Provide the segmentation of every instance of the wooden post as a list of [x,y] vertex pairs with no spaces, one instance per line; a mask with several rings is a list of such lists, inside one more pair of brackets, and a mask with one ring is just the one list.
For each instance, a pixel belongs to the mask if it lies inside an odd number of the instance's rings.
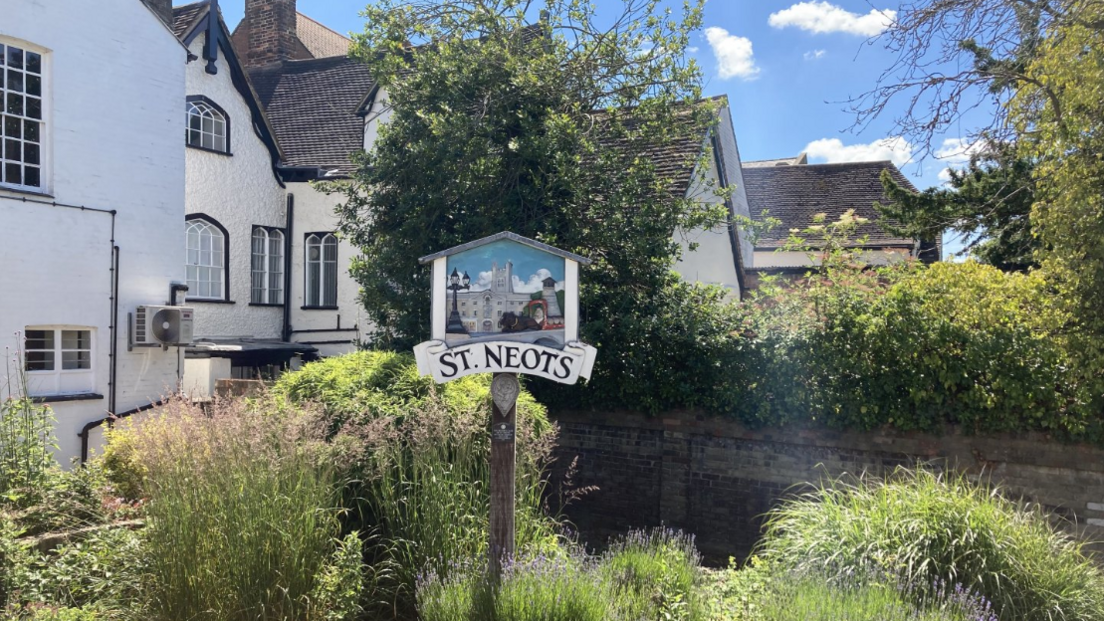
[[515,506],[516,432],[516,402],[520,387],[515,373],[495,373],[491,385],[492,401],[490,472],[490,516],[489,525],[490,535],[489,558],[491,571],[496,580],[501,574],[502,560],[512,558],[515,551]]

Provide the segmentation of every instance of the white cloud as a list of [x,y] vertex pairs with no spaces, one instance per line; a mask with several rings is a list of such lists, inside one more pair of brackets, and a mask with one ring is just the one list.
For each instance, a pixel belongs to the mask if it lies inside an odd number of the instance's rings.
[[818,60],[826,55],[826,51],[822,49],[819,49],[805,52],[803,56],[805,60]]
[[687,51],[692,54],[698,53],[699,49],[699,48],[695,46],[687,47]]
[[768,22],[774,28],[796,27],[816,34],[841,32],[855,35],[874,36],[883,32],[895,21],[896,11],[888,9],[880,11],[872,9],[868,14],[862,15],[850,12],[825,0],[809,2],[801,2],[793,5],[789,8],[770,14]]
[[719,76],[723,79],[738,77],[744,80],[751,80],[756,78],[761,71],[755,64],[751,40],[744,37],[732,35],[723,28],[711,27],[705,30],[706,37],[718,62]]
[[836,138],[819,139],[808,144],[804,149],[810,158],[816,160],[821,160],[826,163],[872,161],[890,160],[899,167],[911,159],[913,149],[909,142],[899,137],[891,137],[864,144],[844,145],[840,139]]
[[934,153],[935,158],[946,162],[949,166],[940,171],[938,177],[943,183],[947,183],[951,180],[949,172],[951,168],[959,170],[967,164],[971,157],[985,150],[988,142],[981,140],[972,142],[959,138],[948,138],[943,140],[943,144]]
[[[543,280],[552,276],[549,270],[541,268],[535,274],[531,275],[528,281],[524,282],[516,275],[513,276],[513,291],[519,293],[533,293],[543,290]],[[562,281],[556,283],[555,290],[563,290],[563,285]]]

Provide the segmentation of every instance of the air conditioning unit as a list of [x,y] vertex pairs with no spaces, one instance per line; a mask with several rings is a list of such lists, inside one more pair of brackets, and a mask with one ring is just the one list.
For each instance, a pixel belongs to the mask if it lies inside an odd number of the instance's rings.
[[193,342],[194,319],[194,309],[190,307],[145,305],[138,307],[135,315],[134,328],[134,344],[139,346],[146,345],[189,345]]

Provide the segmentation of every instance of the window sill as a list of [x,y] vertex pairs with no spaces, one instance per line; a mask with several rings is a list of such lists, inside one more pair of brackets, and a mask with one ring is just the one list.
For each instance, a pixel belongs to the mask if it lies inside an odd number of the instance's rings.
[[223,156],[232,157],[233,153],[226,151],[222,151],[205,147],[186,144],[187,148],[193,149]]
[[236,304],[236,302],[231,300],[211,299],[198,299],[186,298],[183,304]]
[[0,192],[9,192],[11,193],[28,195],[40,198],[46,198],[53,199],[56,197],[47,191],[41,190],[34,190],[9,186],[0,184]]
[[247,305],[258,307],[282,307],[285,305],[282,303],[261,303],[251,302]]
[[339,310],[339,307],[335,305],[336,306],[302,306],[300,310]]
[[74,401],[99,400],[103,400],[105,396],[95,393],[84,393],[80,394],[54,395],[32,396],[31,400],[36,403],[54,403]]

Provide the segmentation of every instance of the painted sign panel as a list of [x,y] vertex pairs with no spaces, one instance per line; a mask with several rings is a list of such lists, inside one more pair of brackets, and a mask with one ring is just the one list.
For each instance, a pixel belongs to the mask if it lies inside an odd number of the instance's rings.
[[564,344],[565,258],[507,239],[502,239],[446,257],[446,270],[449,280],[445,287],[448,292],[445,341],[451,345],[485,341],[503,341],[540,344],[547,347],[562,348]]
[[580,262],[589,263],[587,259],[508,232],[504,232],[423,258],[422,263],[432,263],[432,340],[419,344],[415,349],[420,371],[441,383],[476,373],[496,372],[535,375],[563,383],[575,383],[579,377],[589,378],[596,352],[594,348],[578,341],[578,267]]

